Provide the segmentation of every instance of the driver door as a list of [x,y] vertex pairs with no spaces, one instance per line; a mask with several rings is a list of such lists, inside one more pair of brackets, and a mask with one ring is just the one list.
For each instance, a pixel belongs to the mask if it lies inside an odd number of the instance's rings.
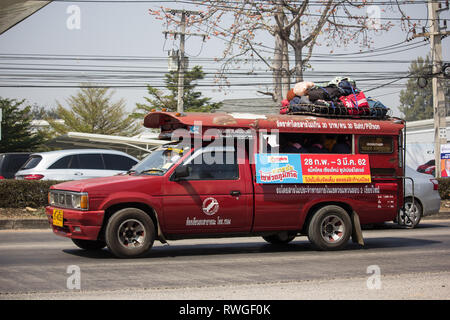
[[[252,202],[253,196],[250,183],[248,159],[241,159],[241,164],[237,164],[237,153],[234,147],[206,147],[196,151],[180,165],[188,166],[189,175],[179,181],[173,181],[173,175],[165,181],[163,202],[164,220],[167,233],[189,234],[235,232],[247,232],[251,230],[252,216]],[[207,164],[205,159],[218,159],[217,163]]]

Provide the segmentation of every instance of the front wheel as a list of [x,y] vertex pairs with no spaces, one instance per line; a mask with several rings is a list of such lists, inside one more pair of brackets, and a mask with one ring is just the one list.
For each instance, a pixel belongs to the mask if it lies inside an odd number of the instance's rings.
[[110,251],[116,256],[122,258],[134,258],[142,256],[148,252],[152,246],[155,239],[155,227],[153,222],[149,215],[140,209],[134,208],[126,208],[116,212],[109,220],[106,228],[105,235],[106,243]]
[[308,227],[308,238],[315,248],[319,250],[339,250],[346,246],[352,232],[352,225],[351,220],[347,212],[341,207],[333,205],[329,205],[318,210],[313,216]]

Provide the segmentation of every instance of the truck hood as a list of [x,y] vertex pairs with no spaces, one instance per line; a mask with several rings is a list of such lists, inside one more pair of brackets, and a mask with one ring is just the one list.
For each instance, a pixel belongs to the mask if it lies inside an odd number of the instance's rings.
[[78,192],[86,192],[97,195],[105,195],[111,192],[136,190],[143,190],[142,188],[145,184],[145,189],[148,193],[150,186],[155,186],[155,192],[160,191],[162,176],[140,175],[141,176],[123,175],[117,175],[119,176],[114,176],[81,180],[65,182],[51,186],[51,189],[64,190]]

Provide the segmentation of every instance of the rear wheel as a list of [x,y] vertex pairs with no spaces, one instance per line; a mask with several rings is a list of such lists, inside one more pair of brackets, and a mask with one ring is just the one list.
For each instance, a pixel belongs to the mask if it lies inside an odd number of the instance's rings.
[[406,226],[408,228],[414,228],[420,223],[423,213],[423,208],[417,200],[410,198],[406,198],[404,206],[405,210],[400,210],[397,219],[397,223],[402,226]]
[[108,247],[115,256],[122,258],[132,258],[139,257],[147,253],[152,246],[155,239],[155,227],[153,221],[146,212],[136,208],[128,208],[117,211],[109,220],[105,232],[106,243]]
[[352,232],[352,225],[351,220],[347,212],[341,207],[333,205],[329,205],[318,210],[313,216],[308,227],[308,238],[315,248],[321,250],[339,250],[346,246]]
[[269,243],[274,244],[286,244],[294,240],[296,236],[296,234],[291,234],[287,232],[284,232],[269,236],[263,236],[263,239]]
[[86,250],[91,251],[95,250],[99,250],[103,249],[106,245],[107,244],[103,241],[97,240],[88,240],[76,239],[72,239],[73,243],[80,248]]

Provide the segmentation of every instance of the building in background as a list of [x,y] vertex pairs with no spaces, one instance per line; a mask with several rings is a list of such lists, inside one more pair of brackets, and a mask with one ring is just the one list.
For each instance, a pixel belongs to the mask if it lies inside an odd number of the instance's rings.
[[[417,121],[407,122],[406,127],[406,164],[414,169],[427,162],[434,159],[434,120],[431,119]],[[446,117],[447,139],[448,144],[450,141],[450,117]]]

